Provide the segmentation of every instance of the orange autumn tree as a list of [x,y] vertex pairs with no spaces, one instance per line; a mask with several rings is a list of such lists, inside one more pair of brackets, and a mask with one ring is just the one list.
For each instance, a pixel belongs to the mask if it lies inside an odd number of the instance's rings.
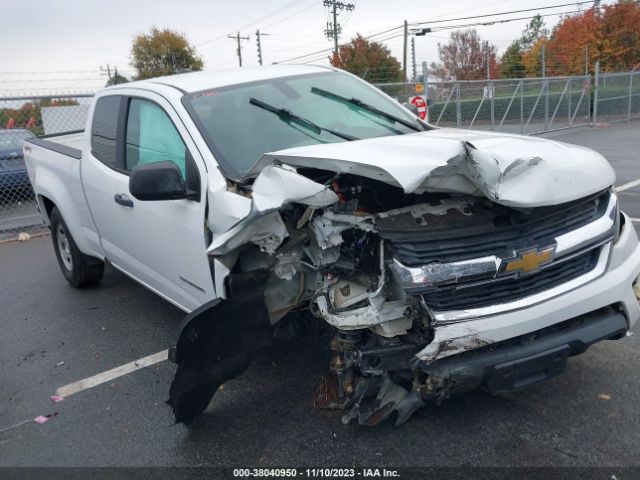
[[[527,77],[538,77],[542,76],[542,51],[550,41],[545,37],[541,37],[527,50],[522,55],[522,63],[525,69]],[[546,72],[547,76],[550,72]]]
[[597,9],[592,8],[581,13],[565,17],[560,22],[553,30],[549,41],[546,46],[546,72],[548,76],[579,75],[585,73],[585,61],[587,54],[591,73],[593,69],[593,61],[597,58],[600,42],[600,14]]
[[640,5],[637,1],[621,0],[612,5],[604,5],[602,12],[602,17],[599,30],[600,36],[600,50],[601,66],[604,71],[619,71],[630,70],[640,63]]
[[350,42],[339,47],[339,54],[331,56],[330,61],[332,66],[343,69],[355,75],[373,82],[385,83],[402,81],[402,70],[401,65],[397,59],[392,55],[388,47],[381,43],[368,40],[358,34]]
[[[629,70],[640,63],[640,3],[630,0],[620,0],[616,3],[599,8],[595,7],[563,18],[555,27],[546,46],[546,75],[579,75],[585,72],[585,56],[588,46],[588,62],[589,72],[593,73],[595,60],[599,60],[601,71],[620,71]],[[532,58],[539,58],[540,52],[531,51],[523,53],[523,59],[528,55]]]

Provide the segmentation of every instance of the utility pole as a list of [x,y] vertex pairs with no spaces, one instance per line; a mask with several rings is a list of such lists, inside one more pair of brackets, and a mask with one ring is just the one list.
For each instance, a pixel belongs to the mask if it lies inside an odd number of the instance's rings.
[[544,80],[545,92],[544,106],[545,118],[545,130],[548,130],[549,126],[549,82],[546,78],[546,45],[543,45],[541,54],[542,70],[542,76]]
[[488,48],[487,47],[486,56],[486,76],[487,80],[490,80],[491,78],[490,53]]
[[404,30],[403,53],[403,82],[407,82],[407,58],[408,36],[408,23],[406,19],[404,22]]
[[350,3],[343,3],[342,1],[332,0],[323,0],[323,5],[329,8],[332,18],[332,22],[329,22],[325,30],[325,34],[328,39],[333,39],[334,43],[334,57],[338,58],[339,53],[338,46],[338,39],[341,32],[341,27],[337,19],[339,10],[353,11],[355,9],[355,5]]
[[262,66],[263,64],[262,52],[261,43],[261,35],[263,36],[267,36],[270,34],[262,33],[261,33],[259,29],[256,32],[257,52],[259,65]]
[[416,81],[417,79],[417,68],[416,61],[415,40],[415,36],[411,36],[411,42],[412,64],[412,81]]
[[334,49],[334,58],[338,58],[339,53],[338,48],[338,34],[337,11],[337,5],[335,1],[333,1],[332,4],[333,31]]
[[239,31],[236,36],[229,35],[228,38],[235,39],[237,40],[237,53],[239,61],[239,66],[242,67],[242,59],[241,44],[241,40],[247,40],[251,39],[247,36],[245,37],[241,37]]
[[110,66],[108,63],[106,66],[106,69],[104,67],[100,66],[100,69],[103,73],[106,70],[107,72],[108,78],[110,82],[111,78],[111,71]]

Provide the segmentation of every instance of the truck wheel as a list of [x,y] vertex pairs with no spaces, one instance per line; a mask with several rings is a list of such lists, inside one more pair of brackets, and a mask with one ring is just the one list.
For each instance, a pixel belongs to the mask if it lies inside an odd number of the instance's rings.
[[103,276],[104,268],[104,262],[96,258],[83,254],[78,248],[70,233],[68,228],[56,206],[51,210],[50,220],[53,244],[57,259],[63,274],[72,286],[79,288],[90,286],[99,283]]

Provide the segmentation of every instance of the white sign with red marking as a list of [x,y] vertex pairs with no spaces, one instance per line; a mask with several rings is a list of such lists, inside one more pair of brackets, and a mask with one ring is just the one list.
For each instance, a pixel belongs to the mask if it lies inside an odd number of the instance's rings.
[[423,95],[418,95],[410,98],[410,103],[416,107],[418,111],[419,118],[426,121],[427,113],[427,103]]

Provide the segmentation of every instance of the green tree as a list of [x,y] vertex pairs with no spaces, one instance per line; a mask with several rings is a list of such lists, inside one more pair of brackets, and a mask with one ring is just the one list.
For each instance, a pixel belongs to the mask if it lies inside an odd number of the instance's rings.
[[398,60],[392,56],[390,51],[386,46],[381,43],[370,41],[358,34],[355,38],[347,44],[339,47],[338,55],[333,55],[330,60],[332,66],[345,70],[369,81],[375,83],[389,83],[402,81],[402,69]]
[[527,50],[531,49],[541,38],[545,38],[549,36],[549,32],[541,15],[539,14],[533,17],[523,32],[519,42],[522,49]]
[[520,78],[524,76],[525,70],[523,62],[523,50],[519,40],[514,40],[509,46],[501,57],[500,62],[500,74],[502,78]]
[[184,34],[167,28],[161,30],[156,27],[152,27],[149,33],[135,36],[131,51],[131,64],[136,70],[137,74],[136,79],[143,79],[174,74],[184,70],[198,71],[203,69],[203,62]]

